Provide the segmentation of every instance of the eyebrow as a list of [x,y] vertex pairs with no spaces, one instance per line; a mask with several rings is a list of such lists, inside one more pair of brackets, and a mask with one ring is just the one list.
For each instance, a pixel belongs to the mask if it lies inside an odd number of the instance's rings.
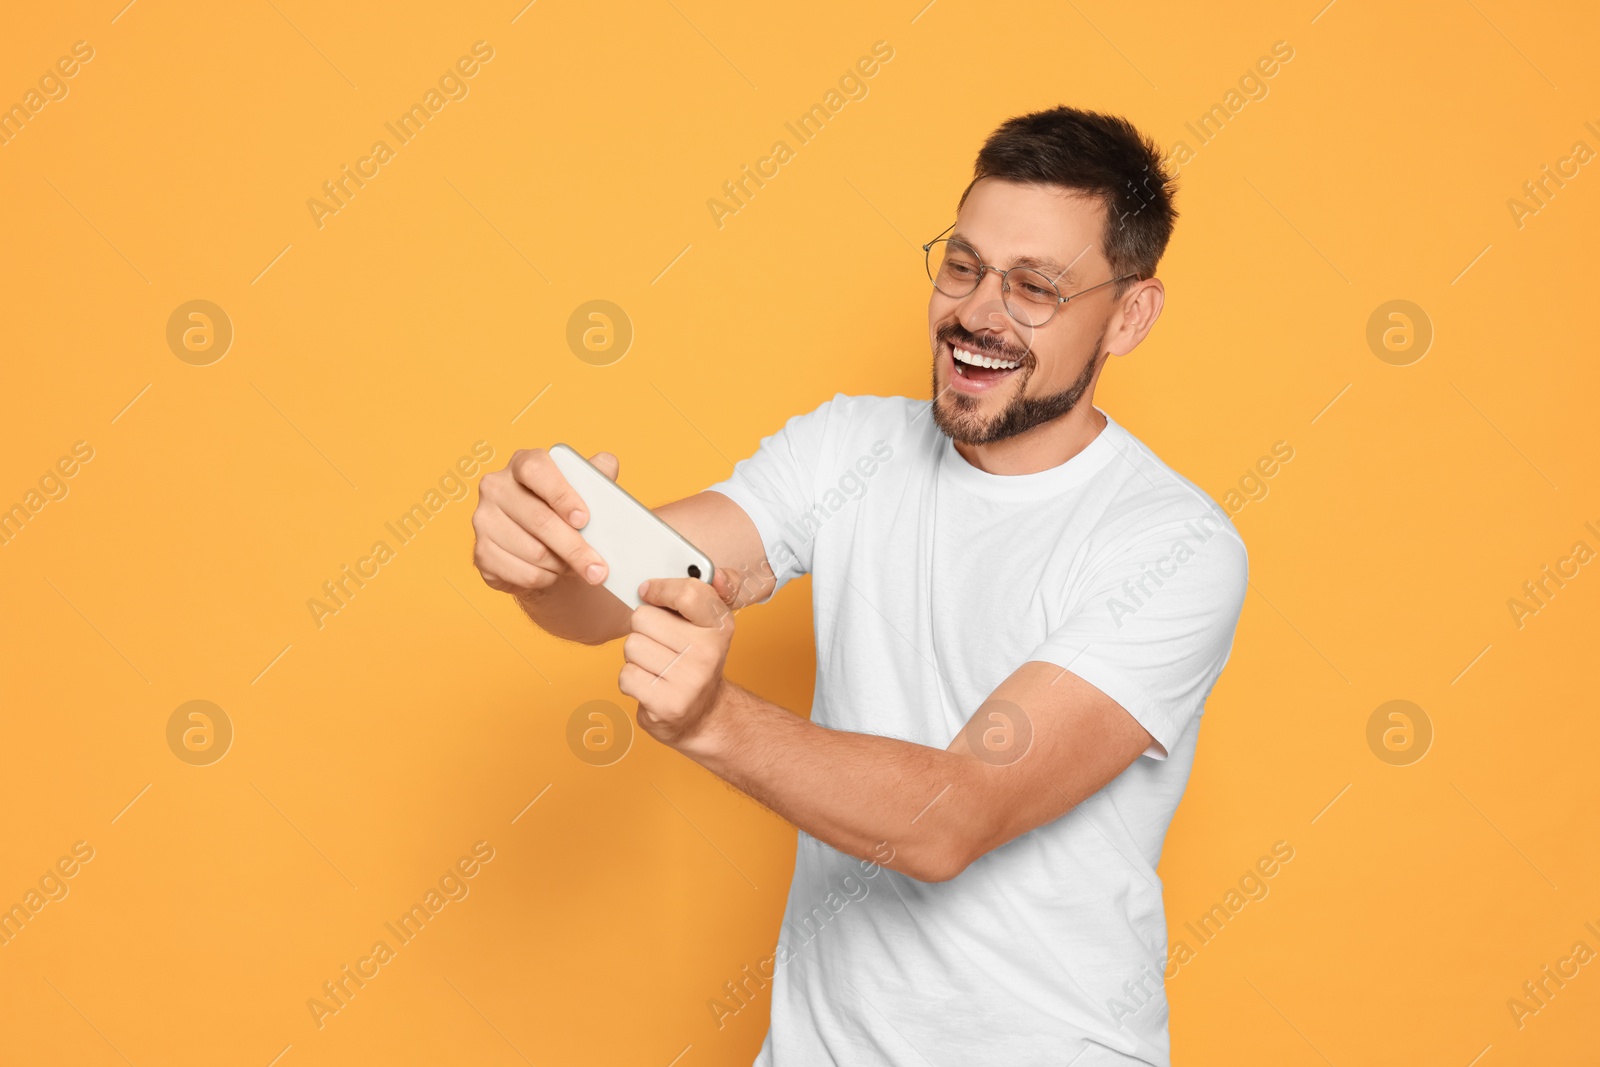
[[[1078,279],[1069,266],[1065,267],[1057,261],[1046,257],[1022,256],[1017,258],[1012,262],[1012,267],[1025,267],[1037,270],[1053,279],[1057,285],[1077,283]],[[962,234],[954,231],[949,238],[953,241],[958,241],[978,255],[976,246]]]

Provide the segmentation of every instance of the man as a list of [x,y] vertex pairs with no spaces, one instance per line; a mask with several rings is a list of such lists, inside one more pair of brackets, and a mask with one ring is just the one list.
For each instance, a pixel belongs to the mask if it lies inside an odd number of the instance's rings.
[[[1229,656],[1247,582],[1246,548],[1219,507],[1092,403],[1107,357],[1132,352],[1157,321],[1165,291],[1154,273],[1173,226],[1172,188],[1155,146],[1123,119],[1059,107],[1005,121],[983,146],[951,232],[927,246],[933,401],[839,394],[770,435],[723,481],[657,512],[717,562],[714,587],[687,577],[646,582],[635,612],[600,588],[605,563],[582,541],[583,505],[541,450],[524,451],[481,484],[476,561],[489,585],[515,593],[531,619],[553,634],[594,644],[625,635],[619,689],[639,702],[639,725],[799,827],[795,874],[772,972],[772,1022],[757,1065],[1168,1064],[1165,921],[1157,866],[1165,833],[1190,773],[1204,702]],[[722,678],[736,608],[763,600],[800,573],[812,573],[818,676],[809,722]],[[614,479],[618,460],[603,452],[594,459]]]

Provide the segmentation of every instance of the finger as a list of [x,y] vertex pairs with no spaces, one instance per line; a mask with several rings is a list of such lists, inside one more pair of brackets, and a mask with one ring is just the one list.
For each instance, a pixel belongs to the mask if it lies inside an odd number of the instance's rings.
[[646,711],[645,702],[659,695],[658,691],[650,684],[656,681],[656,676],[634,663],[625,663],[618,673],[618,689],[624,695],[640,703],[639,715],[655,719]]
[[598,468],[613,482],[617,480],[619,469],[619,459],[612,453],[601,451],[590,457],[590,462]]
[[536,567],[558,574],[566,569],[566,564],[546,546],[520,526],[517,521],[502,509],[486,509],[473,517],[474,527],[480,541],[490,543],[512,556]]
[[725,605],[732,606],[737,592],[737,581],[733,575],[727,568],[715,568],[712,584],[713,589]]
[[644,602],[675,611],[689,622],[702,627],[719,627],[729,608],[711,587],[701,580],[686,578],[649,579],[640,586],[639,595]]
[[636,631],[628,635],[624,642],[623,651],[625,661],[637,665],[657,677],[664,675],[680,657],[681,653],[654,638]]
[[496,589],[537,589],[546,587],[559,577],[556,573],[534,565],[513,555],[491,541],[482,541],[475,550],[475,561],[487,584]]
[[588,510],[580,495],[566,479],[545,449],[535,448],[515,452],[509,465],[517,481],[530,491],[573,528],[580,528],[588,519]]
[[630,632],[642,634],[669,648],[680,649],[691,646],[701,635],[701,629],[672,610],[645,603],[634,609],[630,621]]
[[563,563],[592,584],[602,581],[607,573],[605,561],[570,523],[562,518],[531,490],[522,485],[519,479],[500,491],[493,502],[521,528],[556,555]]

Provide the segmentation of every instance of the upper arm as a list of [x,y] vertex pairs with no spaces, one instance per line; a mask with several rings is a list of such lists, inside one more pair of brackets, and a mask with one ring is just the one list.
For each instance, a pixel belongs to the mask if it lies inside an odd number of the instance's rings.
[[1097,569],[1080,601],[978,709],[948,749],[974,757],[969,767],[985,801],[960,850],[967,861],[1063,814],[1107,784],[1143,754],[1162,760],[1196,717],[1228,657],[1247,584],[1247,559],[1243,544],[1228,531],[1159,526]]
[[1006,678],[968,721],[949,746],[947,751],[972,757],[971,773],[976,776],[983,802],[968,809],[980,813],[968,829],[970,838],[961,849],[961,866],[1016,837],[1066,813],[1110,782],[1137,759],[1151,743],[1152,736],[1121,704],[1070,671],[1043,661],[1028,661]]
[[656,515],[708,555],[719,570],[726,570],[733,579],[735,598],[731,606],[737,608],[764,600],[775,588],[775,580],[757,527],[741,507],[722,493],[707,490],[653,509]]
[[755,453],[737,462],[728,476],[694,496],[659,509],[659,515],[709,554],[718,568],[728,570],[736,591],[735,607],[765,600],[790,579],[810,571],[816,522],[818,471],[830,466],[830,453],[838,447],[835,434],[847,420],[853,398],[839,394],[810,411],[790,417],[781,428],[762,438]]

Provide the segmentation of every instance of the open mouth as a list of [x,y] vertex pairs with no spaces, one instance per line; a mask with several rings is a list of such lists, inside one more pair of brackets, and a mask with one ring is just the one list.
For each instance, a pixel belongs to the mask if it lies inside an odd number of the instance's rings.
[[963,348],[946,341],[945,346],[951,357],[955,377],[964,391],[981,391],[992,387],[1016,372],[1022,366],[1022,362]]

